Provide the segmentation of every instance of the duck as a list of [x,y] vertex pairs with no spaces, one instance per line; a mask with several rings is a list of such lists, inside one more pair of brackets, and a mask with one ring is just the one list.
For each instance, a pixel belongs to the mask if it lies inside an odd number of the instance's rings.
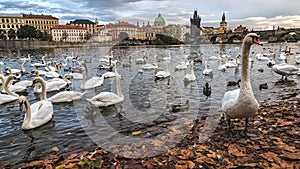
[[293,65],[292,65],[285,63],[281,63],[279,64],[275,64],[272,68],[273,71],[278,74],[282,76],[282,80],[285,76],[285,80],[287,80],[287,77],[293,75],[297,74],[299,72],[299,68]]
[[208,97],[211,95],[211,87],[207,81],[205,85],[203,88],[203,94]]
[[30,64],[31,67],[42,67],[46,66],[45,56],[46,58],[45,54],[43,57],[42,55],[42,63],[38,63],[40,62]]
[[213,74],[213,70],[212,69],[208,69],[207,65],[207,61],[205,61],[204,66],[205,69],[203,70],[202,74],[208,76],[212,75]]
[[188,109],[189,109],[189,100],[185,100],[187,101],[184,103],[180,102],[176,102],[172,104],[171,105],[172,112],[177,112],[184,111]]
[[196,77],[194,73],[194,61],[191,61],[190,68],[191,73],[190,74],[186,74],[184,77],[184,81],[195,81],[196,79]]
[[228,125],[229,132],[232,132],[231,127],[231,119],[240,118],[245,118],[245,127],[243,133],[247,137],[247,127],[249,118],[255,116],[258,109],[259,105],[254,95],[251,85],[250,75],[249,68],[249,57],[251,45],[254,44],[263,45],[259,40],[259,36],[255,33],[248,33],[244,38],[242,44],[242,63],[241,88],[230,91],[226,91],[222,99],[222,103],[221,110],[225,112]]
[[82,89],[86,89],[84,90],[91,89],[97,87],[102,86],[103,82],[104,82],[104,78],[102,76],[100,77],[93,76],[93,77],[87,80],[86,79],[87,74],[86,69],[85,67],[81,67],[83,76],[82,83],[80,87]]
[[268,89],[268,84],[266,83],[261,84],[259,86],[259,90],[266,89]]
[[[116,68],[115,68],[116,78],[115,76],[116,86],[117,94],[116,94],[112,92],[101,92],[95,96],[90,99],[86,98],[85,98],[92,106],[97,107],[105,107],[113,105],[120,103],[124,101],[124,95],[122,94],[120,82],[121,78],[120,74],[118,73]],[[116,67],[116,65],[114,66]]]
[[158,68],[157,59],[157,55],[154,55],[154,60],[152,64],[147,63],[141,66],[142,69],[145,70],[157,69]]
[[53,105],[51,101],[47,100],[46,93],[46,85],[42,78],[38,77],[33,80],[33,85],[37,83],[41,83],[42,87],[42,95],[41,100],[30,105],[26,97],[24,96],[20,96],[18,100],[19,102],[19,108],[21,112],[23,109],[23,105],[25,105],[26,111],[22,125],[22,129],[24,130],[28,130],[36,128],[41,126],[45,124],[50,121],[53,117]]
[[234,86],[238,85],[239,88],[240,86],[241,79],[237,80],[239,81],[229,81],[227,82],[227,86]]
[[6,81],[2,75],[0,75],[0,79],[3,85],[2,86],[2,87],[5,91],[7,94],[4,94],[0,93],[0,105],[12,102],[18,100],[19,96],[19,95],[13,92],[8,89],[8,85],[9,81]]

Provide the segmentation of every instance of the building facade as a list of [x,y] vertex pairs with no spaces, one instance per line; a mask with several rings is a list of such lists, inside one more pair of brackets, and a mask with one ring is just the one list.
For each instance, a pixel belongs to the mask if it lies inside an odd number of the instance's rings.
[[[73,21],[69,21],[71,22],[68,24],[72,25],[76,25],[84,27],[87,29],[87,33],[91,34],[89,35],[93,35],[93,34],[98,32],[97,25],[96,23],[86,19],[77,19]],[[96,20],[97,22],[97,19]]]
[[59,24],[59,19],[50,15],[42,15],[44,14],[39,15],[27,14],[23,14],[23,25],[27,25],[35,27],[36,29],[41,31],[42,32],[49,34],[51,33],[51,29],[55,26]]
[[223,11],[222,20],[220,23],[219,33],[221,33],[222,34],[227,32],[227,24],[225,16],[225,14]]
[[153,27],[155,32],[157,33],[161,33],[165,30],[163,29],[166,25],[166,24],[165,20],[160,13],[159,13],[157,17],[155,18]]
[[88,30],[84,27],[77,25],[57,25],[53,27],[51,31],[52,39],[54,41],[72,42],[81,42],[86,41],[87,31]]
[[186,40],[186,35],[190,33],[189,26],[176,24],[170,24],[164,27],[164,33],[169,36],[183,42]]
[[8,37],[8,33],[11,29],[17,32],[17,31],[23,24],[23,19],[21,14],[1,14],[0,17],[0,30],[2,35],[6,40]]

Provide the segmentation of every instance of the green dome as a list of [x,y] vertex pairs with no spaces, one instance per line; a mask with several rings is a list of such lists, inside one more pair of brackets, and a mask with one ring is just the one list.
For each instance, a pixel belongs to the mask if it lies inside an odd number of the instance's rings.
[[160,13],[159,12],[158,17],[157,16],[154,22],[155,23],[165,23],[165,21],[163,17],[162,17]]

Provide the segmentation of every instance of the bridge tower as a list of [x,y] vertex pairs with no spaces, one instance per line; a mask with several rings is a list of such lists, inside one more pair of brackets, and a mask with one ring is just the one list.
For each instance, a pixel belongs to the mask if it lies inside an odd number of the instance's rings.
[[190,28],[191,36],[196,39],[198,39],[200,36],[200,27],[201,19],[199,15],[198,16],[197,11],[195,8],[193,18],[190,18],[190,22],[191,24]]

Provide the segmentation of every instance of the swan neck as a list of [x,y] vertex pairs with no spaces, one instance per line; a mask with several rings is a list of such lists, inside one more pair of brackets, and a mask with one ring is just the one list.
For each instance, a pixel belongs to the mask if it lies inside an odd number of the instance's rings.
[[24,105],[25,103],[26,113],[24,121],[25,123],[29,123],[31,119],[31,110],[30,105],[27,99],[25,99],[25,101]]
[[242,55],[242,69],[241,86],[241,90],[250,90],[252,91],[250,80],[249,69],[249,61],[250,47],[252,47],[248,44],[243,43],[245,44],[243,44]]
[[123,97],[123,95],[121,90],[120,81],[120,75],[117,74],[116,79],[116,84],[117,94],[119,97]]
[[24,74],[25,71],[24,64],[28,61],[24,60],[21,66],[21,69]]
[[6,80],[3,87],[7,94],[13,96],[17,96],[19,95],[15,93],[10,91],[8,88],[8,87],[9,82],[13,79],[13,76],[9,76]]
[[82,75],[83,79],[82,77],[82,86],[85,87],[86,81],[86,75],[87,77],[85,68],[83,68]]
[[42,93],[41,100],[46,100],[47,99],[46,90],[46,84],[42,79],[40,82],[42,86]]

